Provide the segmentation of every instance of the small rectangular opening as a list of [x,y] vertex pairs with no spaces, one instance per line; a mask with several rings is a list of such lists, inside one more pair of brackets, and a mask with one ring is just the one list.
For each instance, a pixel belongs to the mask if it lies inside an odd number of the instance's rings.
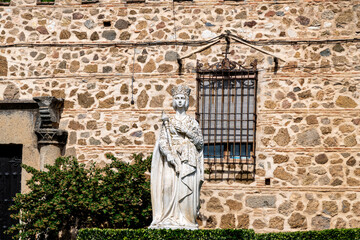
[[110,27],[111,25],[111,21],[104,21],[103,24],[104,27]]
[[265,185],[271,185],[271,181],[270,178],[265,178]]

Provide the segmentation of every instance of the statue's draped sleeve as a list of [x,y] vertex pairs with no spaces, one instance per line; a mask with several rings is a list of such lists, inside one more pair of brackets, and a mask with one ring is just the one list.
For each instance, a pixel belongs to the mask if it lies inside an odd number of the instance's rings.
[[192,119],[190,128],[186,134],[187,136],[193,144],[194,144],[198,151],[201,151],[203,148],[203,139],[200,127],[198,123],[195,119]]

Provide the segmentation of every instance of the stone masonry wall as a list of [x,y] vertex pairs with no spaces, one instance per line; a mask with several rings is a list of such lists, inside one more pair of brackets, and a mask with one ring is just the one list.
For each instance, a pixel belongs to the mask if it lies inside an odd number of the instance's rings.
[[[128,161],[133,153],[151,153],[161,124],[160,120],[161,110],[172,114],[170,89],[177,84],[187,84],[193,89],[189,113],[194,115],[196,103],[196,60],[208,65],[220,61],[224,58],[225,41],[183,60],[183,74],[179,75],[177,59],[197,50],[202,46],[176,44],[177,41],[207,40],[228,31],[247,40],[331,40],[360,38],[360,1],[246,1],[242,2],[202,1],[175,3],[164,1],[148,1],[143,4],[129,4],[119,1],[101,1],[96,4],[82,4],[78,1],[57,1],[54,6],[40,6],[33,0],[13,0],[9,7],[0,7],[0,99],[30,99],[35,96],[53,96],[66,99],[60,126],[69,132],[66,154],[76,156],[82,161],[96,161],[101,165],[106,161],[105,152]],[[359,193],[360,175],[360,103],[359,99],[360,77],[360,42],[337,41],[318,44],[295,44],[277,43],[257,47],[280,58],[277,73],[273,57],[232,41],[229,58],[248,66],[254,59],[258,60],[259,75],[258,84],[256,170],[255,181],[250,183],[232,182],[205,182],[201,195],[201,213],[199,220],[200,228],[252,228],[259,232],[355,227],[360,227],[360,197]],[[135,48],[133,43],[159,42],[155,45],[142,45]],[[270,185],[265,185],[265,179],[270,179]],[[167,40],[168,45],[160,45]]]

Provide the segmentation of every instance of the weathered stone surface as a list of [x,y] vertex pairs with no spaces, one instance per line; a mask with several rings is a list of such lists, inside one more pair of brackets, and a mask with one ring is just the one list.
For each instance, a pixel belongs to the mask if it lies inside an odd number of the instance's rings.
[[152,97],[151,101],[150,102],[150,107],[158,108],[159,107],[163,107],[163,103],[165,98],[165,95],[160,95]]
[[145,108],[148,102],[149,98],[149,97],[146,92],[145,90],[142,90],[140,94],[137,99],[137,104],[138,108]]
[[231,213],[233,211],[238,211],[242,209],[242,207],[243,207],[241,202],[235,200],[229,199],[227,199],[225,205],[227,205],[229,208]]
[[275,208],[276,206],[276,196],[272,195],[258,195],[254,196],[248,196],[245,200],[245,204],[247,207],[256,208]]
[[274,138],[274,141],[280,146],[284,146],[288,145],[290,141],[290,137],[287,129],[285,128],[281,128],[277,134]]
[[131,25],[130,24],[129,22],[122,19],[118,19],[120,20],[117,20],[114,26],[119,30],[122,30],[127,28]]
[[84,16],[82,13],[76,12],[74,13],[73,14],[73,19],[76,20],[82,19]]
[[119,131],[123,133],[125,133],[129,131],[130,129],[131,128],[127,125],[123,125],[119,127]]
[[302,167],[309,166],[311,163],[311,157],[301,156],[296,156],[298,157],[295,157],[294,161],[299,165],[297,166]]
[[101,141],[96,139],[92,137],[89,139],[90,146],[91,145],[100,145],[101,143]]
[[323,175],[327,173],[327,171],[324,167],[318,166],[313,166],[315,167],[310,167],[309,172],[313,174],[319,175]]
[[355,202],[352,207],[352,211],[356,216],[360,216],[360,202]]
[[87,39],[87,34],[88,33],[84,32],[73,31],[73,32],[79,40],[82,40]]
[[72,73],[77,71],[78,69],[79,71],[80,66],[80,62],[75,60],[71,62],[70,65],[70,69],[69,69]]
[[275,164],[279,164],[281,163],[288,162],[289,158],[288,156],[284,155],[277,155],[279,154],[276,155],[273,157],[274,161]]
[[212,215],[207,218],[205,228],[216,228],[217,226],[217,220],[215,215]]
[[286,216],[289,216],[292,211],[293,213],[294,208],[292,203],[289,201],[285,201],[285,202],[279,205],[278,210],[279,213]]
[[356,164],[356,160],[353,156],[351,157],[346,161],[346,165],[350,166],[354,166]]
[[283,230],[284,228],[284,220],[285,222],[284,218],[277,216],[272,218],[271,218],[269,222],[269,228],[277,229],[279,230]]
[[339,16],[335,19],[337,23],[344,24],[350,23],[353,19],[353,12],[349,10],[344,12],[343,12],[339,14]]
[[77,130],[81,130],[85,129],[84,126],[79,123],[79,122],[73,120],[71,121],[70,121],[68,126],[70,129]]
[[252,225],[254,229],[262,229],[266,227],[266,223],[260,219],[255,219]]
[[110,108],[114,106],[114,97],[109,97],[111,98],[108,98],[104,100],[99,102],[99,108]]
[[102,37],[108,40],[114,40],[116,37],[116,32],[113,30],[105,30],[104,32],[103,30]]
[[206,206],[206,210],[210,212],[214,212],[221,213],[225,210],[224,209],[218,198],[213,197],[212,196],[208,202],[207,202]]
[[39,33],[44,35],[49,34],[49,33],[45,26],[38,26],[36,29]]
[[155,139],[155,133],[153,132],[148,132],[144,134],[144,143],[150,145],[154,145],[156,140]]
[[313,199],[311,200],[307,203],[307,205],[305,211],[307,213],[311,215],[316,213],[318,211],[319,205],[320,205],[318,200]]
[[226,215],[222,215],[221,218],[220,228],[224,229],[235,228],[235,215],[233,214],[224,214]]
[[305,118],[308,125],[311,125],[318,124],[318,121],[316,116],[315,115],[311,115],[309,116],[308,116]]
[[169,64],[161,64],[158,68],[158,72],[160,73],[164,73],[171,72],[173,70],[173,66]]
[[338,218],[340,219],[337,219],[335,224],[335,228],[342,229],[342,228],[346,228],[346,223],[342,218]]
[[238,215],[237,217],[238,223],[237,228],[244,229],[248,229],[250,224],[250,218],[248,214],[241,214],[243,215]]
[[179,57],[178,53],[174,51],[170,51],[166,52],[165,56],[165,60],[168,61],[177,61],[177,60]]
[[275,109],[276,107],[276,103],[275,102],[270,100],[266,100],[264,103],[265,108],[271,109]]
[[350,228],[360,228],[360,221],[356,219],[351,219],[349,222]]
[[98,71],[98,65],[94,64],[90,65],[86,65],[84,68],[84,72],[89,73],[97,73]]
[[275,133],[275,128],[272,126],[265,126],[264,129],[264,133],[267,134],[271,134]]
[[312,147],[317,146],[321,144],[320,137],[316,129],[312,128],[313,129],[306,130],[305,132],[297,134],[297,144],[298,144],[305,147]]
[[312,227],[316,230],[320,230],[329,229],[330,227],[330,218],[324,217],[326,216],[318,215],[314,217],[313,217],[311,221],[311,223]]
[[93,20],[89,19],[84,22],[85,27],[88,27],[86,28],[91,29],[95,27],[95,24]]
[[108,136],[106,136],[102,138],[102,141],[106,143],[108,145],[112,143],[112,141],[110,137]]
[[10,100],[19,99],[20,97],[20,91],[19,93],[20,89],[14,84],[8,84],[5,89],[3,94],[3,98],[6,100]]
[[154,60],[150,59],[148,63],[146,63],[143,69],[144,72],[147,73],[153,72],[156,68],[156,65]]
[[299,99],[303,99],[301,100],[305,99],[310,98],[312,95],[310,90],[305,90],[307,91],[304,91],[298,94]]
[[326,154],[320,154],[315,157],[315,162],[319,164],[324,164],[328,162],[328,158]]
[[298,228],[305,229],[307,226],[307,221],[305,216],[299,213],[293,213],[288,220],[288,224],[289,224],[291,228]]
[[347,96],[339,96],[336,101],[336,105],[342,108],[356,108],[358,105],[353,99]]
[[94,96],[93,98],[90,93],[86,92],[84,93],[82,93],[77,95],[78,97],[78,103],[81,107],[86,108],[88,108],[92,106],[95,102]]
[[342,203],[342,212],[344,213],[348,213],[350,210],[350,204],[347,200],[343,200]]
[[61,40],[65,39],[69,39],[71,37],[71,33],[67,30],[62,30],[60,33],[60,38]]
[[344,138],[344,143],[346,147],[353,147],[357,145],[356,135],[355,134],[351,134],[353,135],[350,135]]
[[335,217],[338,213],[338,207],[336,201],[323,201],[322,205],[323,207],[323,213],[324,213],[333,217],[334,215]]
[[131,143],[131,141],[127,138],[125,136],[121,136],[123,137],[118,138],[115,143],[116,146],[126,145],[130,145]]
[[304,16],[298,16],[296,19],[296,21],[300,23],[300,24],[305,26],[309,25],[310,21],[310,19]]
[[95,40],[99,40],[99,36],[97,32],[93,32],[90,36],[90,40],[95,41]]
[[329,134],[332,132],[332,128],[330,127],[321,127],[320,129],[322,134],[324,135]]
[[274,174],[273,172],[275,178],[279,178],[279,179],[288,181],[292,179],[293,177],[293,175],[287,172],[286,172],[284,168],[280,166],[279,166],[274,170]]

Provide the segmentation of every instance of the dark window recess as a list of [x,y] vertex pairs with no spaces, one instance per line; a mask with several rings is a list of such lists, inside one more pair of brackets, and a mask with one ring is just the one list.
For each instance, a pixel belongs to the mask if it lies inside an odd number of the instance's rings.
[[38,0],[37,3],[37,5],[54,5],[55,4],[55,0]]
[[9,6],[10,5],[10,1],[12,0],[0,0],[0,6]]
[[111,22],[109,21],[104,21],[103,24],[104,27],[110,27],[111,26]]
[[0,239],[3,240],[12,239],[11,236],[5,234],[4,231],[8,229],[12,225],[16,224],[17,222],[10,218],[10,214],[14,214],[14,212],[8,211],[9,207],[13,204],[13,199],[17,193],[21,192],[21,174],[22,152],[22,145],[8,144],[0,144],[0,214],[0,227],[1,225],[0,234]]
[[82,0],[82,4],[90,4],[97,3],[100,1],[96,0]]
[[255,174],[255,153],[256,105],[257,73],[255,68],[248,69],[243,67],[237,63],[232,62],[225,58],[222,62],[214,64],[207,68],[198,62],[197,69],[197,119],[201,126],[204,139],[204,149],[205,179],[210,180],[254,180]]
[[126,0],[126,3],[145,3],[145,0]]

